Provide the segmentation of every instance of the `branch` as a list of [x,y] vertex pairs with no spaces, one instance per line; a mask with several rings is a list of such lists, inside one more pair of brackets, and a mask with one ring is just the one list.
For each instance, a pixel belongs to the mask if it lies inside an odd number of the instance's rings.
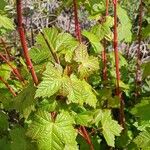
[[9,66],[13,71],[13,73],[19,80],[24,82],[24,80],[20,73],[18,69],[13,67],[11,64],[12,63],[8,63],[10,62],[0,53],[0,57],[3,61],[9,65]]
[[37,84],[38,86],[38,79],[32,63],[30,58],[27,45],[24,31],[23,24],[22,19],[23,21],[22,16],[22,11],[21,0],[16,0],[17,8],[17,16],[18,30],[21,42],[21,44],[23,49],[26,62],[28,69],[31,73],[33,80],[36,86]]
[[124,109],[124,101],[121,96],[120,85],[119,86],[120,77],[119,64],[119,60],[118,45],[118,38],[117,23],[118,23],[117,18],[117,0],[113,0],[114,8],[114,50],[115,58],[116,74],[116,94],[120,99],[120,106],[119,113],[120,111],[119,115],[119,119],[120,123],[122,126],[123,127],[125,126],[125,122]]
[[11,86],[1,77],[0,76],[0,81],[2,81],[10,92],[13,96],[17,96],[15,92]]
[[[75,26],[76,37],[80,43],[82,42],[81,31],[79,22],[78,17],[78,11],[77,4],[77,0],[73,0],[74,12]],[[89,135],[85,127],[83,125],[82,127],[81,125],[80,130],[82,133],[81,133],[89,145],[90,146],[90,150],[94,150],[94,148]]]
[[76,37],[79,41],[81,43],[82,42],[81,31],[78,17],[78,11],[77,0],[73,0],[74,12],[75,26],[75,31]]

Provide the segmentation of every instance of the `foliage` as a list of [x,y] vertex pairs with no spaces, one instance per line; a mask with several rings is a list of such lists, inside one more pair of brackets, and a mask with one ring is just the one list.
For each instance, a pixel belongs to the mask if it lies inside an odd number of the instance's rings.
[[[88,14],[88,19],[95,21],[94,25],[81,31],[82,35],[82,42],[77,41],[73,34],[64,31],[54,26],[44,28],[33,34],[37,36],[31,47],[29,45],[29,54],[39,81],[37,87],[33,82],[30,74],[31,66],[27,66],[21,51],[20,42],[16,37],[17,42],[13,45],[9,45],[10,41],[14,42],[12,36],[16,29],[5,7],[9,1],[2,0],[0,7],[0,53],[2,57],[0,57],[0,145],[0,149],[5,150],[60,150],[111,149],[140,149],[145,150],[150,148],[150,97],[149,62],[146,62],[141,65],[142,75],[141,87],[134,84],[136,60],[129,60],[127,56],[119,51],[118,53],[120,62],[119,64],[120,74],[120,79],[119,84],[126,108],[122,108],[122,103],[120,103],[120,97],[116,95],[116,81],[115,58],[112,49],[113,33],[114,19],[112,5],[111,3],[109,10],[110,14],[106,17],[104,15],[106,9],[104,0],[78,0],[78,6],[80,4]],[[129,1],[122,1],[117,9],[118,19],[118,43],[132,43],[135,35],[135,30],[136,26],[132,23],[136,21],[131,18],[127,8]],[[104,80],[102,76],[103,69],[103,58],[102,54],[104,49],[108,49],[107,56],[107,76],[108,80]],[[57,13],[67,7],[72,8],[72,0],[63,0],[59,8]],[[142,39],[149,38],[149,25],[143,25],[142,35]],[[119,123],[120,107],[125,113],[125,121],[124,127]],[[16,76],[15,69],[22,75],[23,79],[21,80]],[[149,10],[147,2],[144,2],[144,12]],[[139,97],[135,98],[137,88],[141,88]],[[29,37],[31,31],[27,30],[26,33],[27,41],[31,40]],[[146,15],[143,22],[149,22],[148,14]]]

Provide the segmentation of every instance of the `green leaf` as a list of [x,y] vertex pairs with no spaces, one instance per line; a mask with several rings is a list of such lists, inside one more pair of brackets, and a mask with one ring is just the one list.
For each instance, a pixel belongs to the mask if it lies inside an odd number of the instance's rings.
[[35,116],[34,120],[31,125],[27,133],[27,135],[31,137],[37,141],[39,149],[54,150],[60,150],[65,149],[67,150],[67,147],[72,147],[73,149],[77,149],[77,144],[75,140],[77,135],[77,134],[74,128],[73,127],[74,120],[72,118],[68,113],[63,112],[57,115],[56,119],[54,122],[51,118],[50,114],[47,112],[42,111],[38,111]]
[[55,28],[44,28],[43,31],[43,33],[46,39],[47,39],[52,51],[55,52],[56,50],[56,41],[59,33],[57,29]]
[[1,0],[0,9],[0,10],[4,11],[4,9],[6,5],[7,4],[5,0]]
[[0,16],[0,28],[2,28],[2,27],[6,29],[13,30],[14,28],[14,26],[11,20],[11,19],[8,18],[8,17],[1,15]]
[[84,111],[86,112],[79,113],[75,115],[75,120],[76,124],[84,126],[88,126],[86,127],[90,126],[91,121],[92,123],[93,117],[93,112],[91,111]]
[[97,98],[96,97],[92,90],[92,88],[86,81],[77,79],[76,77],[72,75],[71,78],[71,86],[69,88],[68,93],[69,93],[67,97],[68,97],[69,102],[75,103],[79,103],[77,104],[83,105],[85,103],[93,107],[96,107]]
[[115,145],[115,136],[120,136],[121,130],[122,132],[122,127],[116,122],[118,121],[113,120],[111,116],[111,111],[109,110],[97,110],[95,114],[96,114],[95,117],[94,122],[95,122],[97,126],[101,126],[102,130],[102,134],[103,134],[106,141],[108,145],[114,147]]
[[11,93],[8,92],[7,89],[0,89],[0,101],[2,104],[4,108],[5,106],[6,111],[8,108],[9,110],[12,104],[12,97]]
[[61,87],[62,83],[62,72],[59,70],[54,66],[50,63],[48,63],[46,67],[46,69],[44,73],[43,74],[43,79],[42,81],[39,85],[37,91],[36,89],[36,93],[35,97],[49,97],[56,93],[57,92],[58,92]]
[[136,104],[134,108],[131,110],[131,113],[137,117],[138,117],[142,120],[145,121],[143,120],[147,121],[145,120],[150,120],[150,114],[149,116],[150,111],[149,107],[150,109],[150,98],[143,98],[140,103]]
[[50,98],[48,99],[41,100],[43,101],[41,102],[40,103],[38,107],[42,110],[50,112],[56,111],[55,110],[57,106],[57,102],[56,99]]
[[4,138],[0,138],[0,146],[1,150],[12,150],[10,146],[10,142],[6,136],[2,137]]
[[[35,64],[39,64],[44,62],[48,60],[49,60],[50,56],[51,58],[50,51],[48,49],[44,49],[45,46],[43,46],[44,44],[40,45],[39,44],[37,48],[37,46],[32,47],[29,52],[30,56],[32,60]],[[39,42],[35,43],[38,44],[38,43]]]
[[88,0],[86,1],[85,2],[85,7],[88,12],[89,12],[90,16],[89,18],[98,20],[102,14],[105,10],[105,3],[103,1],[99,0],[98,1],[96,0]]
[[58,36],[57,40],[56,41],[56,49],[59,53],[61,55],[65,55],[65,59],[67,62],[71,62],[74,52],[74,50],[78,47],[79,43],[71,34],[65,33],[60,33]]
[[145,150],[146,150],[150,149],[150,128],[147,128],[147,130],[142,132],[134,139],[134,143],[137,145],[138,149]]
[[12,141],[11,142],[11,146],[10,146],[12,150],[28,150],[33,149],[31,150],[36,150],[36,144],[35,146],[33,142],[32,144],[25,134],[25,129],[24,129],[20,127],[16,127],[10,131],[10,136]]
[[125,9],[123,9],[119,4],[117,10],[118,16],[120,23],[118,27],[118,37],[119,41],[131,42],[132,38],[132,32],[131,34],[132,25],[130,20]]
[[25,89],[16,96],[13,100],[13,104],[12,108],[13,108],[19,111],[23,117],[27,119],[31,112],[35,110],[35,104],[36,102],[34,98],[35,93],[36,89],[32,83],[30,83]]
[[82,78],[82,79],[89,76],[96,71],[99,70],[99,62],[97,57],[89,56],[87,52],[87,47],[85,45],[81,44],[75,52],[75,56],[74,60],[79,63],[79,65],[78,70],[80,74],[80,78]]
[[150,24],[146,26],[142,31],[142,38],[149,38],[150,36]]
[[99,38],[95,35],[92,33],[88,31],[85,30],[81,33],[86,37],[86,39],[87,37],[90,42],[93,48],[96,53],[100,53],[103,49],[103,47],[101,43],[100,42]]
[[43,36],[41,33],[38,34],[36,38],[36,44],[32,49],[31,47],[30,55],[33,61],[37,64],[44,62],[50,59],[53,60],[53,58],[51,54],[50,50],[44,38],[45,37],[47,40],[49,44],[52,51],[54,52],[55,50],[55,45],[58,34],[59,34],[57,29],[55,28],[44,28],[42,31],[44,35],[44,37]]
[[112,35],[111,28],[113,25],[113,18],[109,16],[107,18],[106,16],[106,21],[103,23],[99,24],[99,23],[94,26],[91,28],[91,32],[99,38],[99,42],[100,41],[104,38],[109,41],[113,40],[112,39]]
[[7,65],[9,64],[4,64],[0,65],[0,76],[4,78],[2,79],[8,80],[10,77],[12,69],[11,70],[10,66]]
[[150,62],[146,62],[148,63],[144,63],[142,64],[143,72],[142,78],[144,79],[149,76],[150,76],[149,65],[150,67]]
[[3,130],[7,130],[9,126],[8,120],[8,116],[3,112],[0,111],[0,131]]
[[106,141],[108,145],[114,147],[115,141],[115,136],[120,136],[121,130],[122,132],[122,127],[117,123],[118,122],[112,119],[110,110],[107,110],[103,112],[101,123],[102,123],[102,130],[103,130],[102,132]]

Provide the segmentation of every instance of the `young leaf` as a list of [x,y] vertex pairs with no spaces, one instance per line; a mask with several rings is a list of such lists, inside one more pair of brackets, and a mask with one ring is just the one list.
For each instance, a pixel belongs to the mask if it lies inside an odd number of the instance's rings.
[[83,80],[83,78],[87,77],[99,69],[99,64],[98,59],[97,57],[89,56],[87,52],[87,47],[85,45],[81,44],[75,52],[75,56],[74,60],[80,64],[78,68],[79,74],[80,72],[80,76]]
[[112,119],[110,110],[105,110],[103,113],[101,123],[102,123],[102,127],[103,131],[102,132],[106,141],[108,145],[114,147],[115,145],[114,146],[115,142],[115,136],[120,136],[121,130],[122,132],[122,127],[117,123],[118,122]]
[[71,79],[71,85],[69,89],[69,93],[67,97],[68,97],[69,102],[81,104],[79,105],[83,105],[85,103],[93,107],[96,107],[97,98],[96,97],[92,90],[92,88],[87,82],[83,80],[83,81],[78,79],[74,76],[72,74]]
[[8,18],[8,17],[1,15],[0,16],[0,29],[2,27],[6,29],[13,30],[14,28],[14,26],[11,20],[11,19]]
[[99,38],[91,32],[89,32],[85,30],[81,33],[90,41],[90,42],[95,52],[96,53],[100,53],[103,49],[103,47],[101,43],[100,42]]
[[118,37],[119,41],[131,42],[132,39],[132,35],[131,31],[132,25],[130,20],[125,9],[123,9],[119,4],[117,10],[118,16],[120,23],[118,27]]
[[43,79],[41,83],[39,85],[37,91],[36,89],[36,93],[35,97],[49,97],[56,93],[57,92],[58,92],[61,87],[62,83],[62,72],[56,68],[50,63],[48,63],[46,67],[46,69],[44,73],[43,74]]
[[114,147],[115,145],[115,136],[120,136],[121,130],[122,132],[122,127],[116,122],[118,121],[113,120],[111,115],[111,111],[110,110],[106,110],[102,111],[103,110],[97,110],[95,114],[95,118],[94,121],[97,126],[101,126],[102,128],[102,134],[103,134],[106,141],[108,145]]
[[150,149],[150,128],[146,129],[148,130],[142,132],[134,139],[134,143],[137,145],[138,149],[145,150],[146,150]]

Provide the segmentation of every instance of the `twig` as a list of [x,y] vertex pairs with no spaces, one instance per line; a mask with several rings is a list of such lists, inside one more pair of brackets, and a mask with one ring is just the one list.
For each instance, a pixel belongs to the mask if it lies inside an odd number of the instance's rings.
[[24,80],[20,73],[18,69],[13,67],[11,64],[12,63],[8,63],[10,62],[0,53],[0,57],[4,62],[8,64],[8,65],[13,71],[13,73],[19,80],[24,82]]
[[59,58],[58,57],[54,51],[54,50],[50,44],[49,43],[47,39],[42,31],[40,31],[40,32],[44,39],[53,57],[56,63],[60,64]]
[[13,96],[17,96],[15,92],[11,86],[1,77],[0,76],[0,81],[2,81],[5,85],[9,91],[10,91]]

